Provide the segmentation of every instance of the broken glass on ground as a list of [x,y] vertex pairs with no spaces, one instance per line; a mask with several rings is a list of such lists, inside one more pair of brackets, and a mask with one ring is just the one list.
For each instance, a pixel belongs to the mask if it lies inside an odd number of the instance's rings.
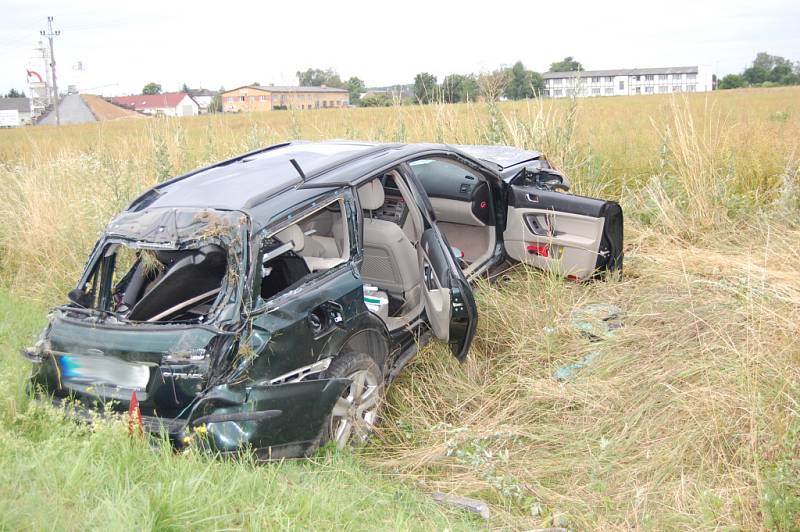
[[[626,313],[619,307],[614,305],[602,303],[593,303],[573,310],[570,317],[570,325],[593,343],[611,339],[622,326]],[[602,350],[594,349],[575,362],[558,368],[553,375],[554,380],[564,382],[569,380],[603,354]]]

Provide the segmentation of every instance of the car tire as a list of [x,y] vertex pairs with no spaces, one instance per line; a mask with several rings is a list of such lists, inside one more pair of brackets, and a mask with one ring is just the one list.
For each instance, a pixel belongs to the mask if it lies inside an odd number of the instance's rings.
[[332,361],[331,364],[321,377],[326,379],[337,378],[346,378],[352,381],[345,389],[341,397],[334,406],[321,434],[319,443],[323,445],[330,441],[335,442],[337,448],[342,449],[348,446],[361,444],[366,441],[372,432],[378,419],[378,413],[382,403],[385,385],[382,371],[372,357],[365,353],[353,352],[346,352]]

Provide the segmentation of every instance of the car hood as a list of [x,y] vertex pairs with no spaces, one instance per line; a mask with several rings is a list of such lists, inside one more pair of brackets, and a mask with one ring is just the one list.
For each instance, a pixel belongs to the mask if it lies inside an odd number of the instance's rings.
[[499,166],[501,175],[505,181],[510,180],[519,170],[524,165],[539,160],[544,160],[543,156],[540,152],[532,150],[526,150],[510,146],[488,145],[455,145],[454,147],[472,157]]

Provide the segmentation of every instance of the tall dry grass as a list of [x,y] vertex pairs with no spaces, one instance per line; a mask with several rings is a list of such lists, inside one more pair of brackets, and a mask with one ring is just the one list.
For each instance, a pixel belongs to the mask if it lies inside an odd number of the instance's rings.
[[[521,528],[560,524],[578,528],[755,528],[800,526],[800,470],[798,466],[800,329],[800,89],[786,88],[726,92],[675,98],[655,96],[564,101],[505,102],[490,110],[482,105],[444,105],[205,117],[0,131],[0,272],[3,286],[48,302],[62,300],[104,223],[142,189],[169,176],[249,149],[290,138],[334,138],[462,143],[504,143],[540,150],[569,175],[578,193],[619,199],[626,212],[626,263],[624,280],[575,285],[518,267],[502,283],[484,282],[478,292],[481,324],[469,359],[460,366],[439,347],[427,348],[393,388],[378,440],[363,453],[377,467],[420,481],[424,490],[440,489],[489,499],[498,517],[495,524]],[[627,313],[624,327],[603,342],[591,343],[569,325],[572,311],[595,302],[616,304]],[[591,352],[600,353],[572,380],[561,384],[552,378],[553,371]]]

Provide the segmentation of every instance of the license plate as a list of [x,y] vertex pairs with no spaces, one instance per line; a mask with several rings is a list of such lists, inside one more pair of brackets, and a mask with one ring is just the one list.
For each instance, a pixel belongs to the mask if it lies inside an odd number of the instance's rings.
[[150,367],[146,365],[126,362],[112,357],[84,355],[61,355],[59,363],[63,380],[86,386],[110,386],[118,388],[141,391],[145,390],[150,379]]

